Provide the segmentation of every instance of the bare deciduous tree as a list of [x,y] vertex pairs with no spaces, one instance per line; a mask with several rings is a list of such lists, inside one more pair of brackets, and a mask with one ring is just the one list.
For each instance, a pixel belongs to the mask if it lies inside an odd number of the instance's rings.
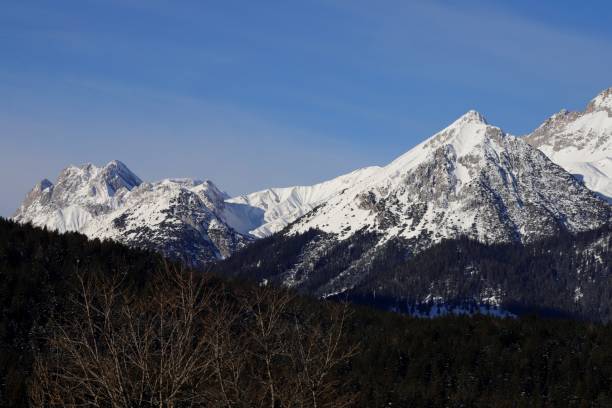
[[150,296],[138,297],[123,288],[121,280],[115,277],[109,280],[79,277],[80,292],[76,306],[76,314],[59,320],[54,327],[55,334],[49,339],[50,353],[37,359],[35,367],[35,379],[31,393],[35,405],[80,405],[100,407],[154,406],[167,407],[189,404],[198,404],[204,401],[201,390],[212,374],[205,322],[209,296],[201,281],[188,274],[169,269],[167,273],[153,284]]
[[295,310],[295,297],[290,292],[276,288],[262,287],[254,290],[245,300],[246,305],[252,313],[250,337],[254,343],[250,350],[258,364],[259,370],[253,371],[253,379],[264,386],[259,396],[259,406],[280,407],[347,407],[354,404],[355,395],[345,390],[340,391],[340,380],[333,378],[334,370],[349,361],[356,351],[356,346],[348,346],[342,342],[345,332],[345,325],[349,310],[346,304],[326,304],[328,314],[325,322],[311,312]]
[[347,363],[357,353],[357,345],[346,345],[342,340],[345,332],[345,326],[349,310],[347,304],[330,304],[328,310],[330,314],[327,324],[313,321],[313,315],[307,315],[308,320],[304,322],[295,321],[291,344],[292,352],[290,353],[293,370],[296,374],[296,382],[299,398],[297,406],[318,408],[327,407],[342,408],[352,406],[355,402],[355,394],[347,392],[340,392],[341,380],[333,378],[334,370]]
[[118,277],[107,279],[78,276],[79,287],[73,312],[55,321],[51,336],[47,339],[49,350],[36,357],[30,395],[33,406],[152,407],[208,406],[213,407],[349,407],[354,401],[349,392],[341,391],[342,380],[336,374],[337,369],[354,355],[355,348],[343,345],[347,310],[346,305],[326,305],[326,318],[321,321],[305,308],[299,308],[294,295],[286,290],[263,287],[228,296],[225,291],[207,283],[206,278],[175,269],[169,268],[141,293],[131,290]]

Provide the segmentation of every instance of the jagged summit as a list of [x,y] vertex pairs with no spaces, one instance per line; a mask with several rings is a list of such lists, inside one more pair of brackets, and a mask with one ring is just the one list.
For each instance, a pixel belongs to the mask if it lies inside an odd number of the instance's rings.
[[599,110],[606,110],[612,114],[612,86],[611,88],[606,89],[599,93],[596,97],[591,100],[587,106],[586,112],[591,112]]
[[584,112],[574,112],[563,110],[547,119],[533,132],[525,137],[526,141],[543,152],[553,161],[574,175],[588,187],[599,194],[603,198],[612,202],[612,88],[603,91],[590,101]]
[[157,250],[171,257],[182,259],[191,264],[200,265],[209,261],[227,257],[250,240],[230,227],[222,216],[226,211],[225,199],[229,197],[217,188],[213,182],[188,179],[167,179],[152,183],[144,182],[121,161],[114,160],[100,167],[90,163],[69,166],[62,170],[55,184],[46,179],[37,184],[27,196],[13,217],[18,222],[28,222],[62,232],[67,231],[78,231],[92,238],[111,239],[135,246]]
[[446,128],[435,134],[424,142],[424,146],[438,147],[442,144],[449,145],[453,145],[456,150],[464,152],[473,148],[475,144],[482,143],[493,137],[497,138],[505,136],[505,133],[498,127],[489,124],[482,114],[474,110],[470,110],[456,120]]
[[29,221],[37,225],[44,225],[49,228],[61,231],[81,231],[93,218],[111,211],[122,205],[127,194],[142,183],[141,179],[137,176],[124,164],[118,160],[114,160],[103,166],[99,167],[91,163],[79,165],[70,165],[62,170],[54,183],[46,179],[37,184],[28,195],[13,217],[19,221]]
[[99,177],[107,183],[108,193],[111,195],[121,188],[124,187],[130,190],[142,183],[142,180],[137,176],[123,163],[117,160],[114,160],[109,163],[100,171],[100,175]]
[[533,132],[527,136],[529,140],[539,144],[534,138],[541,139],[540,134],[545,133],[552,134],[548,137],[554,137],[562,134],[567,137],[569,135],[561,129],[574,122],[578,123],[571,125],[575,128],[581,127],[588,133],[600,133],[609,129],[609,122],[605,119],[612,116],[612,87],[602,91],[589,102],[583,112],[570,111],[564,108],[549,117]]
[[57,195],[62,197],[67,202],[73,201],[75,194],[80,190],[86,190],[88,197],[102,201],[114,196],[122,189],[131,190],[141,184],[142,180],[135,174],[123,163],[117,160],[114,160],[103,166],[99,167],[91,163],[87,163],[82,165],[71,165],[62,170],[54,185],[54,189]]
[[488,124],[483,115],[474,110],[470,110],[445,128],[422,142],[387,165],[379,174],[379,179],[383,178],[394,179],[404,174],[437,154],[445,155],[450,154],[457,158],[469,155],[482,156],[487,147],[498,151],[506,135],[500,128]]
[[451,126],[454,126],[463,123],[471,123],[488,124],[486,118],[479,112],[475,110],[469,110],[464,114],[457,119]]
[[552,115],[541,124],[536,130],[542,129],[549,128],[547,127],[555,126],[559,123],[567,122],[575,118],[581,113],[577,112],[570,111],[564,108],[558,112]]

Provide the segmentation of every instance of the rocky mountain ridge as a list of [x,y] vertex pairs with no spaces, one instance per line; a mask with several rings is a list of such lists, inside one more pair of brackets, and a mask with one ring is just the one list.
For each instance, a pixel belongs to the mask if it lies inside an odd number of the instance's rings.
[[581,180],[589,188],[597,193],[603,198],[612,202],[612,88],[603,91],[590,101],[583,112],[571,112],[564,109],[549,118],[533,132],[524,138],[527,142],[541,150],[553,161]]
[[111,239],[134,246],[159,251],[170,257],[180,259],[192,265],[199,265],[229,256],[249,242],[252,237],[241,234],[226,224],[222,216],[228,196],[219,190],[212,182],[186,179],[167,179],[154,183],[143,182],[120,161],[113,161],[102,167],[87,164],[80,166],[70,166],[61,172],[55,184],[45,179],[33,188],[13,217],[15,221],[26,222],[60,231],[78,231],[92,238]]
[[[450,125],[383,167],[367,167],[316,185],[269,189],[231,198],[211,182],[186,179],[167,179],[156,182],[144,182],[118,160],[101,167],[92,165],[70,166],[63,170],[54,183],[45,178],[33,188],[15,214],[13,219],[61,231],[79,231],[93,238],[112,239],[132,245],[157,250],[195,265],[226,258],[252,241],[283,230],[286,235],[302,234],[311,229],[321,230],[332,240],[346,240],[358,232],[375,234],[380,246],[397,237],[409,243],[412,254],[444,239],[464,236],[485,243],[526,243],[563,232],[578,232],[600,227],[610,221],[610,205],[600,198],[608,198],[610,140],[612,133],[612,92],[610,88],[594,98],[583,112],[559,112],[526,138],[517,138],[490,124],[477,111],[469,111]],[[309,259],[321,249],[313,248],[313,252],[303,256]]]

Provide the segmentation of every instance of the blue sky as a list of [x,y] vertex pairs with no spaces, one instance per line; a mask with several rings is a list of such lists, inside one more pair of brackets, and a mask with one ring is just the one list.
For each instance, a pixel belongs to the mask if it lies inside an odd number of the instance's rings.
[[35,182],[45,177],[53,180],[65,165],[92,162],[101,165],[115,158],[123,161],[143,179],[154,180],[166,177],[208,178],[233,195],[273,186],[314,183],[366,165],[385,164],[469,109],[477,109],[491,122],[516,135],[528,132],[560,108],[581,109],[597,92],[612,85],[612,5],[607,1],[572,2],[554,1],[438,1],[285,0],[281,1],[91,0],[17,1],[1,0],[0,23],[0,215],[9,216]]

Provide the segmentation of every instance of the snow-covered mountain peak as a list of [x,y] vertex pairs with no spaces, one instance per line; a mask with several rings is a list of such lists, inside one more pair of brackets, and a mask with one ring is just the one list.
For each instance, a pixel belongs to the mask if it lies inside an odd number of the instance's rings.
[[229,197],[226,193],[220,190],[212,181],[207,179],[177,178],[165,178],[155,183],[158,184],[163,185],[182,186],[189,189],[193,191],[210,191],[210,192],[223,197]]
[[220,211],[225,207],[224,200],[229,199],[229,195],[223,191],[220,190],[212,181],[208,180],[203,180],[205,181],[200,181],[190,190],[199,195],[201,199],[205,202],[208,207]]
[[126,194],[138,186],[143,182],[126,165],[119,161],[115,160],[101,167],[89,163],[77,166],[72,164],[61,171],[54,184],[45,179],[36,185],[13,216],[16,220],[25,222],[29,221],[37,225],[43,225],[59,231],[79,231],[95,217],[101,214],[105,214],[122,205]]
[[490,139],[494,139],[498,140],[506,135],[500,128],[490,125],[482,115],[474,110],[470,110],[444,129],[434,135],[424,142],[424,146],[428,148],[438,148],[444,145],[452,145],[457,155],[461,156],[472,151],[475,146],[487,143]]
[[142,183],[142,180],[137,176],[123,163],[117,160],[113,160],[105,166],[99,171],[98,178],[100,181],[106,183],[108,194],[112,196],[120,189],[123,188],[130,190]]
[[95,198],[99,201],[104,201],[113,197],[120,189],[131,190],[141,184],[142,180],[137,176],[124,164],[117,160],[113,160],[101,168],[89,163],[78,166],[72,165],[65,168],[60,174],[55,184],[55,189],[59,194],[63,195],[65,199],[70,201],[77,191],[83,190],[87,190],[87,194],[91,199]]
[[[484,242],[528,241],[553,234],[560,230],[580,231],[599,225],[609,217],[609,209],[564,171],[556,166],[523,140],[507,134],[498,127],[489,125],[479,113],[471,111],[350,189],[325,201],[322,206],[296,222],[289,232],[300,233],[314,227],[346,239],[357,231],[372,231],[383,235],[385,240],[395,236],[430,244],[446,237],[465,235]],[[576,215],[578,206],[584,214]]]
[[78,166],[69,166],[60,173],[55,184],[45,179],[35,185],[13,217],[17,222],[28,222],[62,232],[69,231],[78,231],[92,238],[111,239],[135,246],[157,250],[173,258],[179,258],[195,265],[226,257],[245,245],[251,238],[243,235],[230,227],[222,216],[226,205],[224,201],[229,197],[209,180],[177,179],[166,179],[156,182],[144,182],[120,161],[115,160],[103,166],[99,167],[90,163]]
[[396,159],[384,168],[378,175],[378,179],[395,179],[402,176],[423,162],[430,161],[435,155],[452,155],[455,160],[467,156],[472,156],[475,162],[476,157],[483,157],[485,151],[500,150],[503,140],[507,135],[499,128],[488,124],[483,115],[475,111],[470,110],[445,128],[438,132]]
[[599,93],[594,99],[592,99],[589,103],[586,110],[587,112],[591,112],[601,110],[607,110],[612,116],[612,87],[611,87]]
[[278,231],[315,208],[325,204],[359,196],[365,191],[374,191],[383,195],[388,191],[399,188],[404,184],[407,177],[414,173],[419,166],[433,163],[443,167],[447,164],[453,168],[444,170],[437,168],[431,171],[449,171],[452,185],[448,191],[454,191],[464,186],[478,174],[478,169],[486,160],[486,155],[497,155],[498,150],[503,152],[507,137],[505,133],[497,127],[489,125],[483,115],[471,109],[447,127],[396,159],[385,167],[369,167],[360,169],[328,181],[310,186],[299,186],[283,188],[273,188],[229,199],[226,204],[224,217],[233,228],[242,233],[249,233],[257,237],[262,237]]
[[469,110],[464,114],[457,119],[451,126],[451,127],[455,126],[459,126],[465,123],[473,123],[488,124],[486,118],[479,112],[475,110]]
[[564,110],[550,117],[532,133],[524,137],[526,141],[543,152],[554,162],[573,174],[592,190],[600,194],[603,198],[612,201],[612,88],[600,92],[588,105],[584,112],[571,112]]
[[537,129],[538,130],[554,128],[569,122],[576,119],[580,114],[579,112],[568,111],[567,109],[561,109],[560,111],[554,114],[544,121]]
[[586,159],[607,157],[612,155],[610,148],[612,136],[612,88],[608,88],[596,96],[588,105],[584,112],[574,112],[563,110],[553,115],[544,122],[532,133],[526,137],[527,141],[541,150],[551,157],[560,155],[569,160],[578,161],[590,161]]

